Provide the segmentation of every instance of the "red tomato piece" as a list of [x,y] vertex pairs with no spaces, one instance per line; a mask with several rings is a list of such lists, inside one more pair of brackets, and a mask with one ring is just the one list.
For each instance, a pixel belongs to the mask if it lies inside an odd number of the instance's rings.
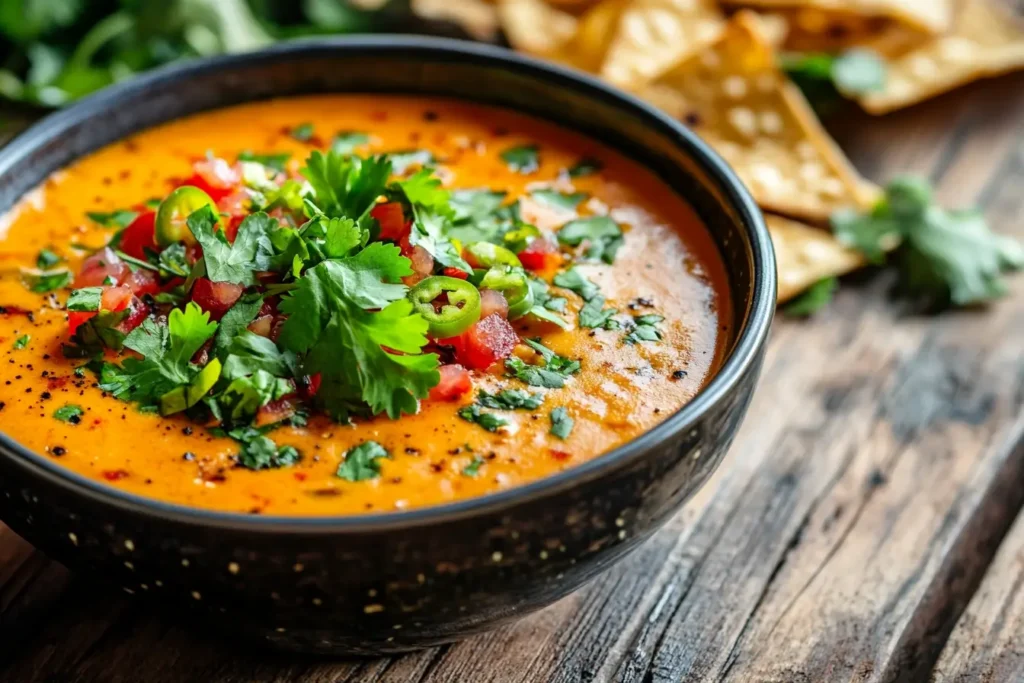
[[411,221],[407,221],[404,214],[404,210],[400,202],[386,202],[377,204],[371,211],[370,215],[377,220],[380,226],[380,239],[387,240],[399,241],[406,237],[410,231]]
[[542,271],[556,268],[564,260],[556,245],[544,238],[536,238],[522,251],[517,254],[524,268],[534,271]]
[[193,175],[186,179],[181,185],[189,185],[199,188],[208,194],[214,202],[218,202],[232,193],[240,181],[240,174],[224,160],[218,158],[208,159],[204,158],[193,163]]
[[440,382],[430,390],[428,401],[454,401],[472,390],[472,379],[467,369],[461,365],[452,364],[439,367],[440,377]]
[[449,345],[454,348],[456,361],[468,368],[482,370],[486,369],[498,361],[510,356],[519,341],[518,335],[507,320],[496,314],[491,314],[476,323],[460,336],[440,341],[442,345]]
[[444,276],[465,280],[467,280],[469,275],[468,273],[458,268],[450,267],[445,267],[442,272]]
[[262,406],[258,410],[254,420],[255,427],[261,427],[280,422],[290,417],[295,414],[296,410],[294,403],[290,398],[285,397]]
[[320,389],[322,382],[322,377],[321,373],[317,373],[308,376],[304,376],[300,379],[298,389],[300,394],[304,399],[309,400],[316,396]]
[[433,257],[421,246],[412,246],[408,240],[408,235],[399,244],[402,254],[409,258],[413,274],[404,278],[403,281],[407,286],[412,286],[433,273],[435,263]]
[[136,297],[132,297],[128,310],[128,314],[126,318],[117,325],[117,329],[123,333],[127,334],[143,323],[149,314],[149,307]]
[[245,217],[241,215],[233,215],[226,223],[224,229],[225,236],[229,243],[234,243],[235,239],[236,239],[239,228]]
[[79,327],[97,314],[96,312],[79,312],[73,311],[68,313],[68,332],[70,337],[73,337]]
[[105,247],[85,260],[75,281],[76,287],[103,286],[108,277],[116,284],[124,282],[131,273],[129,267],[109,247]]
[[220,320],[223,316],[234,304],[240,297],[244,288],[238,284],[223,282],[214,282],[206,278],[198,278],[194,284],[190,299],[204,310],[209,312],[212,320]]
[[155,274],[151,271],[139,269],[129,275],[124,284],[129,287],[136,296],[141,296],[147,294],[154,295],[160,292],[160,284]]
[[499,291],[485,289],[480,291],[481,301],[481,319],[485,318],[493,314],[496,314],[503,318],[507,319],[509,308],[507,300]]
[[138,215],[134,221],[125,228],[121,235],[119,249],[128,255],[140,259],[146,259],[144,249],[158,250],[155,240],[155,219],[156,213],[152,211],[146,211]]
[[100,308],[103,311],[119,312],[127,308],[131,302],[133,297],[132,289],[128,286],[111,286],[109,287],[104,287],[101,295]]

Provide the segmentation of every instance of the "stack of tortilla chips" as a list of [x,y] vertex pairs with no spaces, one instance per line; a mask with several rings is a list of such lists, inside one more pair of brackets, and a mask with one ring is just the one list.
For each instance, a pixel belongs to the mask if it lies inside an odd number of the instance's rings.
[[[853,49],[869,49],[887,62],[887,75],[881,87],[855,95],[860,105],[869,113],[880,114],[902,108],[978,79],[1024,68],[1024,29],[1009,12],[1005,0],[462,0],[448,4],[447,18],[458,21],[463,10],[478,35],[481,26],[500,27],[513,48],[588,71],[638,95],[688,124],[729,162],[763,208],[778,252],[780,302],[792,298],[821,279],[855,270],[865,263],[860,254],[837,241],[827,229],[830,214],[841,208],[869,209],[879,196],[879,189],[860,177],[818,121],[807,101],[779,66],[779,53],[841,53]],[[413,9],[442,4],[428,0],[413,0]]]

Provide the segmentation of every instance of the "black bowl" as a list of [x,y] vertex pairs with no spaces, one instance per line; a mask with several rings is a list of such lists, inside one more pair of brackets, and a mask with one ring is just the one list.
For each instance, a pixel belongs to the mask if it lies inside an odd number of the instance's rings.
[[116,582],[128,592],[191,608],[190,616],[225,633],[260,639],[276,647],[324,653],[379,653],[407,650],[458,639],[551,604],[624,557],[658,529],[709,476],[721,460],[743,417],[757,378],[774,309],[775,271],[771,242],[757,207],[724,162],[686,128],[650,107],[587,76],[498,49],[454,41],[395,36],[334,39],[292,43],[255,53],[186,63],[116,86],[43,120],[0,152],[0,211],[6,211],[25,192],[74,159],[141,129],[195,112],[268,97],[319,92],[389,92],[451,96],[520,110],[593,136],[647,165],[694,206],[717,240],[728,269],[735,312],[734,336],[725,365],[699,395],[660,425],[631,442],[581,466],[519,488],[471,500],[406,512],[330,518],[259,517],[191,509],[127,494],[75,474],[0,434],[0,517],[18,533],[67,566]]

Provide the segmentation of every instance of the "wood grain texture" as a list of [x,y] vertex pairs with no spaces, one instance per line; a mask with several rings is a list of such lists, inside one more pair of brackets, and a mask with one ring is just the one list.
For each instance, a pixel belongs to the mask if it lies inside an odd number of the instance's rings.
[[[574,682],[675,683],[682,681],[784,682],[925,680],[1024,500],[1024,356],[1024,277],[1013,280],[1013,295],[989,309],[928,317],[914,316],[886,297],[891,278],[862,275],[849,279],[834,305],[812,321],[779,320],[751,412],[730,454],[714,478],[670,524],[633,556],[579,592],[537,615],[472,640],[393,659],[338,662],[282,657],[212,640],[194,626],[151,615],[149,608],[75,579],[7,533],[0,536],[0,681],[164,682],[325,681],[355,683]],[[881,120],[854,115],[830,125],[861,171],[880,182],[906,170],[930,176],[949,205],[980,203],[995,228],[1024,238],[1024,75],[980,84]],[[976,680],[954,677],[998,620],[997,642],[1012,643],[1024,622],[1017,587],[1023,531],[1019,523],[992,573],[943,654],[941,681]],[[1014,671],[1021,659],[1005,655],[992,671]],[[983,630],[968,631],[968,617]]]

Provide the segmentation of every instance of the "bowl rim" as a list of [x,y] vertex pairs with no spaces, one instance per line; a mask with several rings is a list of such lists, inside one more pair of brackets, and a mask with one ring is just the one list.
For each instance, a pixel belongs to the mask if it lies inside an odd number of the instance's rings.
[[25,447],[0,431],[0,456],[53,485],[128,512],[184,524],[256,532],[296,534],[349,532],[362,533],[413,527],[482,515],[557,493],[637,459],[656,444],[694,427],[703,415],[734,392],[758,357],[767,339],[775,309],[776,279],[774,251],[762,212],[735,173],[716,152],[686,126],[638,98],[582,72],[494,46],[453,39],[401,34],[364,35],[292,40],[252,52],[192,60],[162,67],[101,91],[32,125],[0,150],[0,178],[7,174],[36,149],[56,138],[83,119],[115,108],[119,101],[167,81],[186,81],[190,76],[244,67],[285,57],[321,53],[344,54],[382,52],[429,54],[435,58],[494,65],[515,70],[522,75],[572,88],[590,98],[601,99],[629,109],[667,132],[714,184],[737,215],[751,245],[753,268],[750,301],[740,334],[717,372],[698,394],[656,426],[620,446],[567,470],[506,490],[457,501],[407,510],[366,514],[301,516],[249,514],[186,506],[120,490],[81,475]]

